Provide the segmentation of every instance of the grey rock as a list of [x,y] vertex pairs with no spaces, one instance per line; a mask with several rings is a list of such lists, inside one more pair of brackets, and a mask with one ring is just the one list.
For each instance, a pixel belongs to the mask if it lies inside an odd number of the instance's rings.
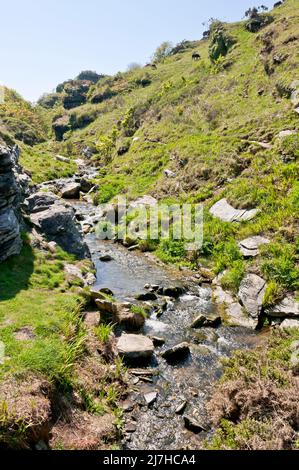
[[160,295],[166,296],[167,297],[178,298],[182,295],[183,295],[185,291],[184,288],[183,288],[179,286],[168,286],[166,287],[160,287],[157,292]]
[[177,176],[176,173],[175,173],[172,171],[168,169],[166,169],[165,168],[164,173],[167,178],[175,178]]
[[152,392],[144,394],[144,398],[147,405],[149,406],[155,402],[157,400],[158,394],[157,392]]
[[191,325],[191,328],[196,328],[209,327],[214,328],[218,327],[221,323],[221,317],[217,315],[216,315],[209,317],[206,316],[201,314],[202,315],[197,316],[196,318]]
[[140,294],[136,296],[136,300],[143,301],[152,301],[157,300],[157,297],[155,293],[153,292],[149,292],[141,294]]
[[203,432],[207,432],[209,428],[205,423],[201,422],[194,417],[189,415],[185,415],[184,418],[185,427],[189,430],[197,434],[198,433]]
[[298,320],[290,319],[286,319],[280,324],[280,328],[284,330],[284,329],[295,328],[299,328],[299,318]]
[[280,302],[274,306],[265,310],[265,312],[268,316],[273,317],[285,317],[296,318],[296,316],[299,320],[299,302],[298,302],[290,295],[288,295]]
[[71,160],[68,158],[60,155],[56,155],[55,159],[57,160],[55,161],[59,161],[65,163],[70,163]]
[[250,220],[256,216],[259,211],[258,209],[244,210],[246,209],[236,209],[228,203],[225,198],[219,201],[215,204],[214,204],[210,210],[210,213],[215,217],[227,222],[237,222],[246,221]]
[[165,338],[154,336],[151,337],[151,338],[153,342],[155,347],[157,347],[161,346],[165,344]]
[[100,256],[100,261],[105,262],[109,262],[113,260],[112,256],[108,254],[107,254]]
[[254,319],[258,319],[262,309],[262,304],[266,286],[266,281],[260,277],[255,274],[249,274],[246,275],[244,279],[242,280],[238,294],[239,299],[249,315]]
[[125,360],[132,361],[142,359],[150,359],[153,354],[154,350],[154,346],[151,339],[142,335],[131,334],[127,334],[123,333],[117,341],[117,349],[120,356],[124,357]]
[[100,299],[96,299],[95,302],[95,303],[98,308],[100,312],[104,313],[108,313],[112,315],[118,314],[117,313],[117,304],[111,301],[107,300]]
[[81,187],[80,183],[72,182],[73,183],[66,184],[61,190],[61,197],[65,199],[78,199],[80,195],[80,191]]
[[296,134],[297,131],[293,130],[286,130],[279,132],[278,137],[279,138],[283,138]]
[[176,345],[170,348],[169,348],[162,352],[161,356],[168,361],[176,361],[184,358],[190,354],[190,348],[188,343],[184,342],[181,343]]
[[270,240],[266,238],[259,236],[255,236],[248,238],[239,242],[239,246],[240,250],[244,257],[254,257],[258,255],[260,246],[265,244],[269,244]]

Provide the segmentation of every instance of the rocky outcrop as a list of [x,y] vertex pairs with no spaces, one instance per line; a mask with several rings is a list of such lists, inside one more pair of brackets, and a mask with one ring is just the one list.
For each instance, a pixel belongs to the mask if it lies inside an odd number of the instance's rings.
[[236,209],[228,203],[225,198],[220,200],[215,204],[211,207],[210,212],[213,216],[218,218],[226,222],[237,222],[248,221],[255,217],[258,213],[258,209],[252,209],[248,210],[244,209]]
[[18,147],[10,148],[6,146],[0,145],[0,263],[12,255],[19,254],[22,246],[20,231],[20,226],[22,222],[20,208],[22,202],[28,189],[28,183],[30,179],[22,170],[18,163],[19,155],[19,151]]
[[46,236],[49,241],[54,241],[62,248],[66,251],[77,256],[79,258],[84,258],[89,256],[89,251],[83,240],[82,234],[76,220],[74,211],[72,207],[64,204],[61,199],[54,194],[38,192],[32,195],[26,201],[27,208],[31,222],[37,230]]

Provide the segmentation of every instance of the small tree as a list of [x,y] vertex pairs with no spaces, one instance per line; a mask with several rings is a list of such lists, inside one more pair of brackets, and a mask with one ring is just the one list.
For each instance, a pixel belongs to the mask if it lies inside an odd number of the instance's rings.
[[157,63],[162,61],[171,54],[173,47],[172,43],[168,41],[165,41],[158,47],[153,55],[152,60],[152,61]]
[[97,83],[100,79],[104,77],[104,75],[100,74],[97,73],[97,72],[89,70],[86,70],[86,71],[79,72],[81,73],[76,77],[76,80],[85,80],[90,81],[94,83]]
[[245,12],[245,17],[249,19],[248,20],[246,24],[246,29],[251,32],[256,32],[260,29],[273,21],[273,19],[270,15],[262,14],[263,13],[269,9],[266,6],[262,5],[261,6],[250,8]]

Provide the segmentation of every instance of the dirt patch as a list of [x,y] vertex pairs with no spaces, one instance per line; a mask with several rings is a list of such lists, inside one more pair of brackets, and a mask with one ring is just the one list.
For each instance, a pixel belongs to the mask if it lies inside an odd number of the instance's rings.
[[109,443],[115,442],[116,434],[116,429],[114,425],[115,417],[110,414],[106,414],[103,416],[92,415],[86,412],[74,411],[70,422],[62,420],[52,428],[52,436],[50,444],[52,449],[79,450],[104,450],[109,448]]

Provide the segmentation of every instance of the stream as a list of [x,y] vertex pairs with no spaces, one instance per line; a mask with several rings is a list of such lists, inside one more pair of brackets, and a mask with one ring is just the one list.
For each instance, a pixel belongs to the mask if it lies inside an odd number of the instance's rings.
[[[85,236],[85,240],[89,247],[97,273],[95,288],[109,288],[113,292],[116,299],[122,301],[130,301],[138,294],[146,292],[145,284],[156,284],[160,286],[181,285],[188,286],[186,292],[177,300],[167,298],[167,306],[161,316],[157,317],[157,313],[153,310],[140,333],[149,336],[164,337],[165,345],[155,348],[155,353],[151,363],[141,370],[131,370],[130,375],[128,400],[124,403],[125,431],[122,444],[123,449],[140,450],[178,450],[199,449],[211,432],[205,406],[222,371],[221,359],[230,356],[234,350],[251,348],[260,342],[260,334],[245,328],[221,326],[216,328],[191,329],[192,321],[200,314],[208,314],[216,313],[212,298],[212,289],[210,284],[200,284],[189,275],[174,268],[170,268],[155,260],[152,255],[128,250],[119,243],[97,240],[94,233],[90,233]],[[189,342],[191,354],[174,364],[169,364],[160,355],[161,351],[182,342]],[[90,204],[76,201],[71,203],[83,224],[92,217],[96,218],[97,209]],[[204,424],[201,432],[196,433],[186,428],[186,416]],[[112,259],[108,262],[100,261],[101,256],[109,254]],[[145,398],[149,393],[153,399],[149,405]]]

